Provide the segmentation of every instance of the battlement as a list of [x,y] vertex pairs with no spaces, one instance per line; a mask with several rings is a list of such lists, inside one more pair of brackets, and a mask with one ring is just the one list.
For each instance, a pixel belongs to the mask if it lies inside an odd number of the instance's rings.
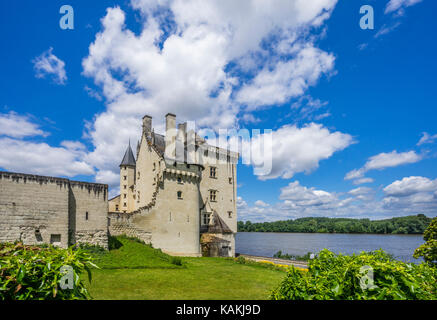
[[51,183],[59,185],[63,185],[67,186],[85,188],[89,190],[93,190],[97,192],[102,192],[108,190],[108,185],[106,184],[95,183],[70,180],[66,178],[62,178],[49,176],[44,176],[32,174],[19,173],[11,172],[0,171],[0,179],[11,180],[18,183],[37,182],[41,184],[46,184]]
[[55,184],[61,186],[67,187],[70,181],[68,179],[64,178],[53,177],[47,176],[43,176],[31,174],[18,173],[12,172],[8,172],[0,171],[0,180],[10,180],[14,182],[19,183],[35,182],[41,184]]

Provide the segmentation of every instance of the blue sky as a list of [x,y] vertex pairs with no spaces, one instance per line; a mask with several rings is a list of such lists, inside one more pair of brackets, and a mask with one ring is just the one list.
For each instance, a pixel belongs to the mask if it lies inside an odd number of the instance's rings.
[[[319,0],[312,3],[291,1],[211,1],[205,2],[168,0],[76,1],[67,3],[74,8],[74,30],[62,30],[59,25],[61,1],[38,3],[34,1],[4,2],[0,4],[0,33],[4,48],[0,52],[0,169],[4,170],[66,177],[109,184],[112,194],[117,194],[118,166],[129,139],[138,140],[142,114],[152,114],[156,130],[162,133],[165,113],[174,112],[178,121],[194,120],[200,128],[273,129],[273,171],[262,178],[254,175],[252,166],[238,164],[239,220],[264,221],[310,216],[381,218],[421,213],[437,216],[437,160],[435,31],[437,23],[433,15],[437,8],[435,1],[404,0],[352,1]],[[374,30],[360,29],[360,7],[365,4],[374,7]]]

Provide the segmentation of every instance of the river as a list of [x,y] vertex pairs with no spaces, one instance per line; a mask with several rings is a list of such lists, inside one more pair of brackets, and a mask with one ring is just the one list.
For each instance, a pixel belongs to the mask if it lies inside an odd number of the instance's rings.
[[412,255],[415,249],[424,243],[423,236],[417,235],[349,234],[300,233],[299,233],[238,232],[236,236],[236,253],[270,257],[280,250],[283,254],[287,253],[293,255],[303,255],[309,252],[316,253],[325,248],[337,253],[349,254],[375,250],[380,248],[393,255],[397,259],[407,262],[412,262],[417,263],[421,261],[413,258]]

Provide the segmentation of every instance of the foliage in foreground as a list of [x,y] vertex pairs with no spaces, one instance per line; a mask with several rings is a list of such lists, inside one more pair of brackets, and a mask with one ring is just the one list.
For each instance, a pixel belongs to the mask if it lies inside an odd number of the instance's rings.
[[[358,255],[337,255],[325,249],[320,251],[318,257],[309,261],[309,272],[303,272],[291,267],[288,272],[286,277],[278,287],[271,292],[271,299],[280,300],[413,300],[426,300],[437,299],[437,270],[424,263],[419,265],[409,264],[395,260],[381,250],[370,252],[363,252]],[[373,282],[368,279],[372,277],[366,266],[373,268]]]
[[[11,300],[64,299],[89,299],[90,296],[79,276],[84,271],[88,271],[89,281],[91,281],[91,273],[88,265],[93,265],[89,254],[80,248],[72,247],[65,249],[58,248],[51,246],[29,246],[18,243],[13,244],[0,244],[0,300]],[[60,284],[60,280],[65,274],[60,272],[63,266],[70,266],[73,270],[73,289],[61,289]]]
[[425,240],[425,243],[415,250],[414,254],[414,258],[418,258],[423,257],[425,261],[432,266],[437,267],[437,217],[432,220],[432,221],[426,230],[425,230],[423,239]]

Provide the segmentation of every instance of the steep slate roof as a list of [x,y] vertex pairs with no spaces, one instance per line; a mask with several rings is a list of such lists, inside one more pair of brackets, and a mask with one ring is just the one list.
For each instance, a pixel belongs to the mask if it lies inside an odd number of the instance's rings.
[[122,161],[120,165],[121,166],[136,166],[136,162],[134,157],[133,152],[131,148],[130,143],[126,151]]
[[215,210],[213,213],[213,225],[209,225],[208,228],[207,232],[210,233],[219,233],[223,234],[226,233],[233,233],[232,231],[227,225],[221,218],[217,213]]

